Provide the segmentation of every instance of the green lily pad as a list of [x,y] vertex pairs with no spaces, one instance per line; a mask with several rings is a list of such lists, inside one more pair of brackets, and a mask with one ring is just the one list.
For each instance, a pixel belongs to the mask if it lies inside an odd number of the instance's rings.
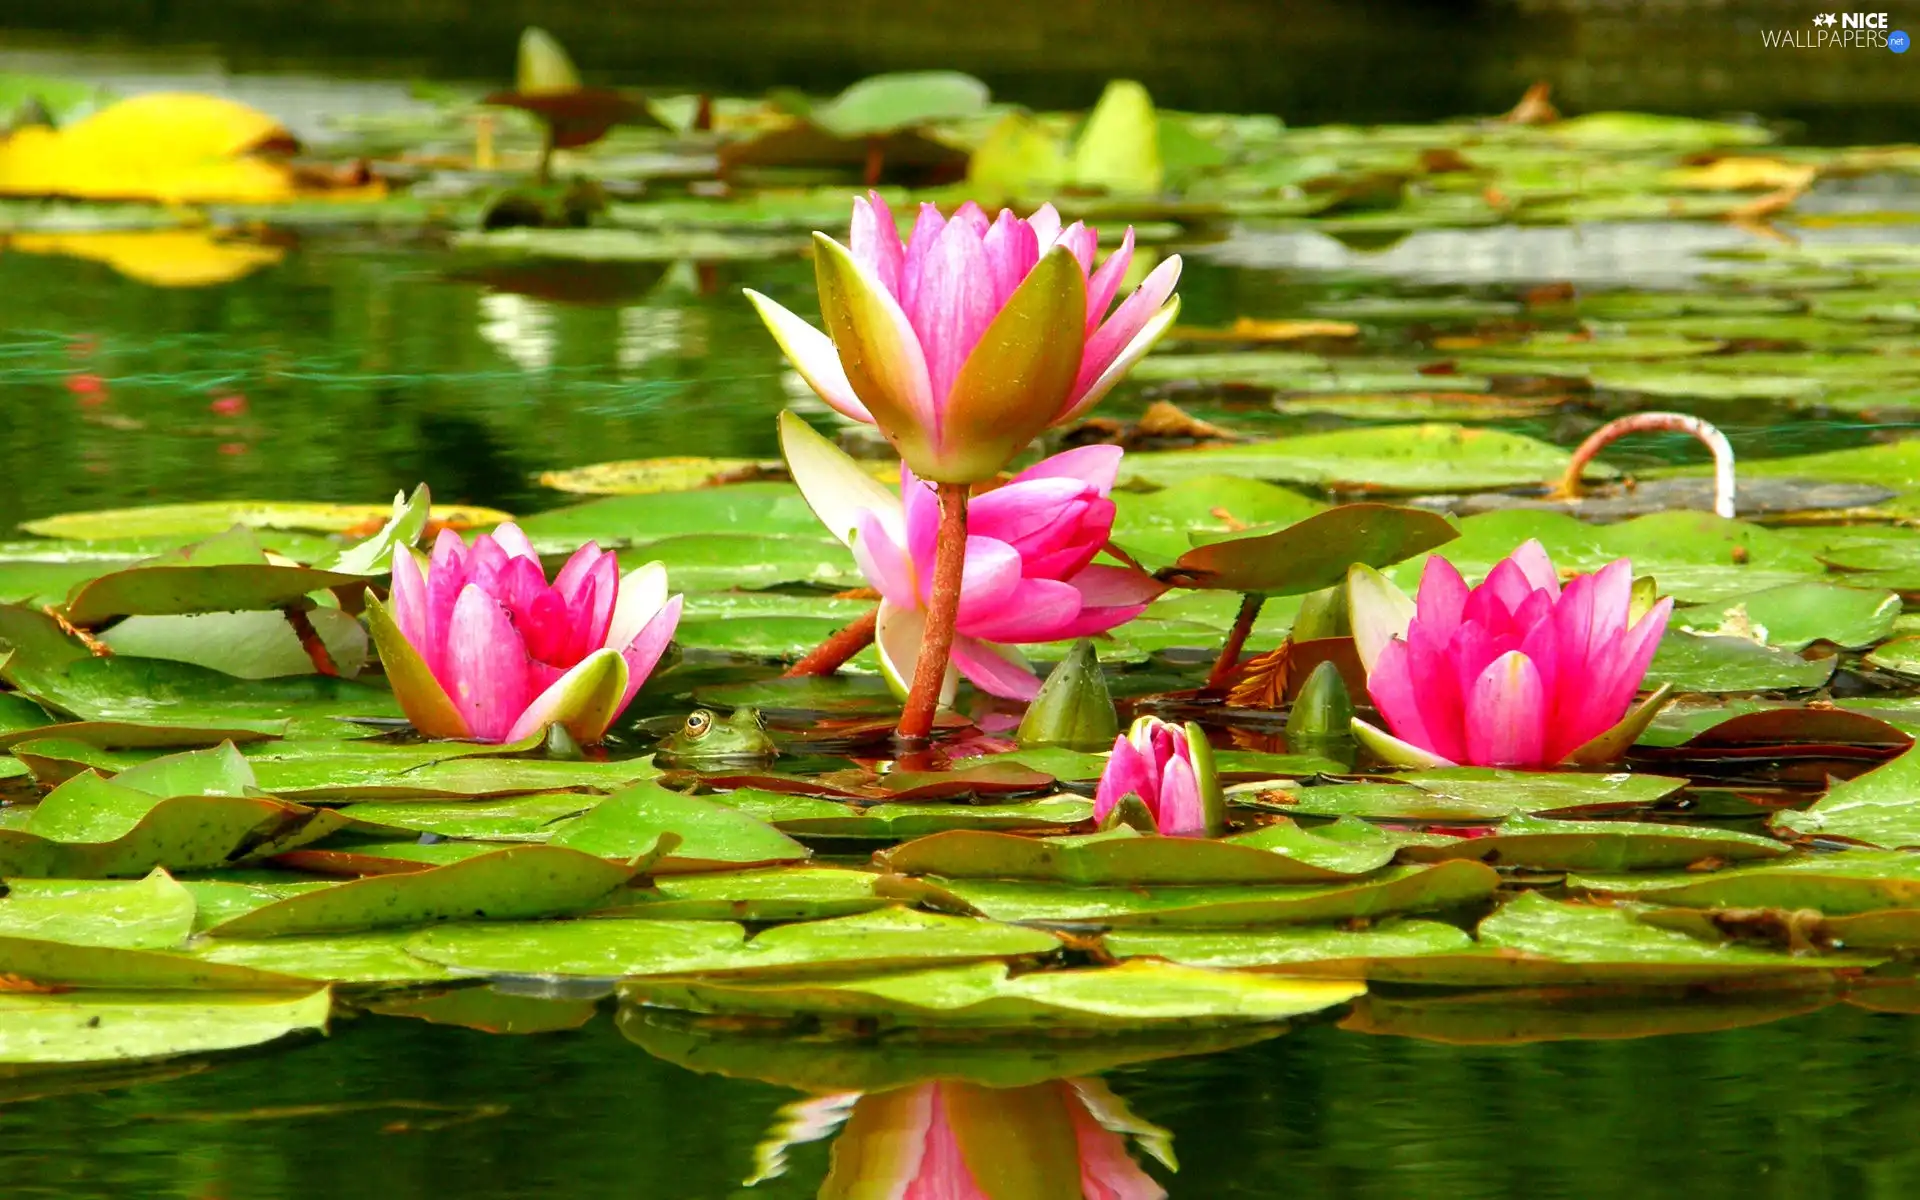
[[957,71],[921,71],[882,74],[859,80],[830,101],[812,108],[807,117],[821,128],[839,138],[862,138],[971,116],[983,110],[990,95],[986,85],[974,77]]
[[1503,823],[1494,835],[1435,846],[1410,846],[1401,851],[1401,857],[1420,862],[1472,857],[1492,864],[1548,870],[1627,871],[1681,868],[1702,861],[1776,858],[1789,852],[1788,846],[1765,837],[1698,826],[1616,821],[1566,821],[1516,816]]
[[[737,534],[812,537],[820,534],[820,523],[793,484],[785,482],[754,482],[691,490],[615,496],[532,515],[518,523],[541,552],[566,553],[589,539],[610,550],[677,535],[726,531]],[[623,560],[641,552],[622,553]],[[686,586],[676,578],[676,587]]]
[[206,930],[211,937],[256,938],[363,930],[454,919],[508,919],[550,916],[589,907],[630,880],[634,870],[578,851],[549,846],[515,846],[426,870],[370,877],[291,896],[224,921]]
[[432,1024],[472,1028],[486,1033],[519,1035],[574,1030],[588,1023],[598,1012],[598,1001],[532,996],[500,991],[488,986],[469,986],[437,991],[375,998],[367,1003],[367,1009],[380,1015],[413,1018]]
[[1833,674],[1838,660],[1833,658],[1809,659],[1737,636],[1707,636],[1670,630],[1661,640],[1644,682],[1649,688],[1669,683],[1679,692],[1724,693],[1809,689],[1823,686]]
[[323,837],[340,823],[338,818],[266,796],[158,796],[85,772],[62,784],[34,809],[24,826],[0,828],[0,875],[64,878],[93,878],[145,874],[157,866],[183,870],[222,865],[247,853],[265,851]]
[[607,798],[585,815],[562,823],[553,833],[547,844],[605,857],[625,859],[651,851],[667,833],[680,839],[665,859],[654,864],[654,871],[695,871],[734,866],[763,865],[804,860],[812,853],[787,835],[740,809],[671,790],[653,782],[644,782]]
[[1920,856],[1894,851],[1862,850],[1801,856],[1707,873],[1584,874],[1569,876],[1568,885],[1587,891],[1682,907],[1815,909],[1832,916],[1896,907],[1920,907]]
[[156,1058],[233,1049],[270,1042],[300,1030],[324,1030],[331,1008],[331,995],[326,988],[288,999],[256,994],[113,992],[81,992],[51,995],[0,994],[0,1063],[38,1064],[102,1062]]
[[794,974],[881,969],[892,966],[1044,954],[1059,948],[1052,935],[1007,925],[889,907],[841,918],[777,926],[748,941],[739,925],[721,922],[656,921],[619,918],[533,923],[453,926],[419,933],[408,945],[411,953],[462,972],[501,975],[569,975],[602,978],[694,974],[705,976],[773,972]]
[[308,593],[363,581],[358,575],[270,563],[252,534],[240,529],[140,564],[110,572],[78,585],[63,606],[68,620],[79,627],[93,626],[115,617],[227,612],[274,608],[302,602]]
[[446,967],[408,954],[407,946],[418,930],[401,929],[257,939],[205,939],[194,946],[192,963],[219,964],[315,981],[352,985],[402,985],[439,982],[454,977]]
[[108,749],[173,749],[216,746],[223,742],[242,744],[284,737],[290,725],[284,720],[227,720],[210,725],[156,724],[119,721],[48,721],[38,726],[0,735],[0,750],[25,742],[44,738]]
[[[1203,475],[1236,475],[1273,482],[1306,484],[1331,490],[1388,493],[1485,490],[1549,482],[1563,473],[1570,456],[1559,448],[1515,434],[1442,423],[1371,428],[1303,435],[1244,446],[1130,454],[1123,464],[1124,476],[1166,486]],[[1610,470],[1588,468],[1597,477],[1610,477]]]
[[[271,610],[254,612],[221,612],[186,615],[129,617],[106,630],[99,639],[117,654],[188,662],[241,678],[256,679],[314,673],[317,668],[283,613]],[[369,659],[367,630],[357,618],[333,608],[317,608],[306,614],[338,673],[350,678],[358,675]]]
[[1368,877],[1329,884],[1073,888],[1019,881],[889,877],[880,884],[881,893],[919,902],[944,911],[974,914],[998,921],[1062,924],[1203,926],[1309,922],[1442,909],[1490,897],[1498,887],[1498,875],[1478,862],[1450,862],[1431,867],[1393,867]]
[[1913,802],[1920,790],[1920,750],[1909,750],[1894,760],[1829,789],[1827,794],[1803,812],[1781,812],[1771,821],[1776,830],[1807,837],[1832,836],[1889,848],[1920,846],[1920,807]]
[[1383,839],[1374,845],[1323,838],[1284,820],[1251,833],[1224,840],[1143,835],[1127,827],[1089,835],[1037,839],[1005,833],[959,830],[922,838],[876,854],[876,865],[900,874],[971,878],[1049,881],[1081,885],[1181,885],[1203,883],[1307,883],[1349,878],[1376,870],[1391,860],[1395,849]]
[[1033,972],[1011,977],[1006,963],[992,962],[857,979],[791,983],[645,980],[622,985],[624,999],[706,1013],[783,1017],[819,1014],[895,1025],[993,1027],[1026,1026],[1144,1027],[1168,1023],[1205,1024],[1281,1021],[1344,1003],[1365,991],[1363,984],[1333,980],[1285,980],[1266,976],[1225,973],[1144,960],[1110,968]]
[[379,802],[349,805],[337,810],[339,815],[355,823],[387,829],[411,830],[443,837],[498,841],[544,841],[558,822],[586,811],[599,802],[597,797],[586,793],[560,792],[510,796],[491,800],[421,801]]
[[[319,533],[340,533],[393,516],[390,504],[337,504],[270,501],[216,501],[70,513],[23,522],[21,528],[42,537],[92,541],[117,538],[202,538],[225,533],[237,525],[260,530],[292,530]],[[433,514],[440,521],[463,526],[492,525],[511,518],[506,513],[469,506],[434,505]]]
[[1624,812],[1643,809],[1686,786],[1686,779],[1633,772],[1594,774],[1567,772],[1519,772],[1485,768],[1449,768],[1397,774],[1392,783],[1368,782],[1279,788],[1235,788],[1230,799],[1235,803],[1283,813],[1451,823],[1490,822],[1525,814],[1554,815]]
[[929,835],[955,829],[1014,831],[1041,831],[1076,825],[1092,819],[1092,801],[1077,796],[1063,795],[1002,803],[974,804],[893,802],[869,805],[741,787],[709,798],[729,804],[793,836],[869,839],[897,839]]
[[157,995],[173,991],[278,992],[310,990],[314,981],[266,969],[258,969],[247,965],[214,963],[178,953],[0,935],[0,975],[58,988],[140,989],[142,994]]
[[0,936],[27,938],[78,945],[147,950],[177,949],[192,932],[195,915],[194,896],[163,871],[158,869],[139,881],[109,882],[58,880],[9,880],[5,898],[0,900]]
[[1450,521],[1437,513],[1382,504],[1350,504],[1332,508],[1274,532],[1235,537],[1188,550],[1160,577],[1186,586],[1260,594],[1290,595],[1319,590],[1343,581],[1350,566],[1356,563],[1378,568],[1396,563],[1458,536]]
[[874,872],[837,867],[801,866],[762,870],[733,871],[662,877],[649,889],[636,889],[609,912],[655,920],[721,920],[759,922],[826,919],[889,906],[893,902],[876,895]]
[[49,708],[81,720],[164,727],[219,728],[230,722],[287,722],[287,736],[351,737],[354,728],[335,719],[342,716],[396,718],[402,715],[390,692],[344,679],[316,676],[244,681],[207,668],[167,660],[121,657],[93,658],[82,652],[78,658],[50,666],[22,664],[19,655],[0,670],[1,677]]
[[1893,592],[1864,590],[1810,581],[1769,588],[1717,605],[1711,614],[1691,609],[1676,614],[1675,626],[1701,633],[1715,633],[1737,618],[1749,624],[1754,637],[1763,638],[1767,644],[1796,652],[1817,641],[1829,641],[1844,647],[1870,646],[1889,636],[1902,609],[1900,597]]
[[328,801],[460,796],[488,797],[572,790],[612,792],[659,775],[649,759],[594,761],[511,757],[495,748],[463,748],[456,744],[440,744],[428,752],[444,756],[424,762],[389,752],[408,748],[341,743],[329,746],[288,742],[250,756],[261,787],[278,795],[303,800]]
[[1302,963],[1351,963],[1362,960],[1470,951],[1474,944],[1466,932],[1451,924],[1419,919],[1389,919],[1366,929],[1302,926],[1241,930],[1205,930],[1120,929],[1107,934],[1101,941],[1109,953],[1120,959],[1149,957],[1197,967],[1242,969],[1283,968]]
[[1226,475],[1210,475],[1191,478],[1151,493],[1117,492],[1112,496],[1116,510],[1111,539],[1133,554],[1169,562],[1189,550],[1194,533],[1225,533],[1251,526],[1298,522],[1322,510],[1326,505],[1289,490],[1258,480]]

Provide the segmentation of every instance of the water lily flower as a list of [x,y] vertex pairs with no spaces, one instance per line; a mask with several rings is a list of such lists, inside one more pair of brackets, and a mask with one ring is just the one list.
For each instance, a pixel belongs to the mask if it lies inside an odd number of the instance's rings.
[[1167,1161],[1166,1132],[1132,1115],[1118,1097],[1096,1079],[1066,1079],[1012,1088],[996,1088],[960,1081],[926,1082],[848,1099],[842,1095],[827,1097],[822,1117],[804,1122],[803,1137],[827,1137],[841,1112],[846,1114],[820,1194],[824,1197],[888,1197],[897,1200],[987,1200],[995,1196],[1081,1197],[1085,1200],[1156,1200],[1168,1194],[1131,1158],[1124,1133],[1136,1134],[1149,1153]]
[[426,573],[403,547],[394,552],[390,606],[369,597],[369,622],[398,702],[418,731],[431,737],[513,742],[557,723],[582,745],[597,742],[633,698],[669,644],[680,617],[683,597],[669,594],[665,569],[655,561],[620,576],[616,556],[590,542],[576,551],[549,584],[532,544],[518,527],[508,522],[468,547],[455,532],[441,530]]
[[[1057,454],[1016,475],[1011,482],[972,498],[951,661],[959,673],[990,694],[1027,701],[1037,695],[1042,681],[1006,644],[1041,643],[1082,637],[1114,628],[1138,615],[1165,587],[1134,567],[1092,562],[1109,540],[1116,509],[1109,497],[1123,454],[1117,446],[1089,446]],[[795,415],[782,413],[782,445],[795,480],[815,513],[851,549],[865,578],[882,596],[875,633],[883,670],[899,690],[912,680],[931,591],[939,511],[934,492],[902,463],[898,498]],[[949,673],[946,690],[958,683]]]
[[854,202],[850,247],[816,232],[815,263],[825,334],[759,292],[746,292],[798,373],[826,403],[852,419],[877,425],[918,477],[948,484],[991,478],[1043,430],[1071,420],[1098,402],[1173,323],[1180,305],[1173,291],[1182,268],[1178,255],[1167,258],[1116,308],[1113,303],[1134,254],[1133,230],[1096,270],[1097,232],[1079,222],[1066,227],[1050,204],[1023,220],[1004,209],[994,219],[970,201],[946,219],[933,204],[923,204],[909,238],[902,240],[887,202],[874,192]]
[[1170,836],[1209,836],[1224,831],[1224,800],[1204,733],[1196,723],[1177,725],[1149,715],[1137,718],[1127,732],[1117,737],[1097,787],[1094,804],[1094,818],[1101,822],[1130,794],[1144,803],[1158,832]]
[[1392,762],[1425,766],[1463,764],[1531,769],[1569,762],[1603,762],[1620,755],[1656,715],[1666,688],[1636,707],[1632,704],[1668,622],[1673,600],[1660,600],[1635,620],[1631,564],[1624,558],[1562,586],[1547,552],[1537,541],[1527,541],[1471,590],[1453,564],[1437,556],[1428,559],[1416,598],[1409,600],[1376,572],[1356,567],[1349,577],[1349,600],[1356,645],[1367,672],[1368,691],[1392,735],[1356,719],[1353,728],[1361,741]]

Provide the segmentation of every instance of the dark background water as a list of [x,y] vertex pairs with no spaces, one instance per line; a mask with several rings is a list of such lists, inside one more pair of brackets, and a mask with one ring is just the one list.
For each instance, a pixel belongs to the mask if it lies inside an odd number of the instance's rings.
[[[1180,1172],[1154,1170],[1175,1197],[1532,1197],[1589,1200],[1670,1197],[1817,1200],[1911,1195],[1920,1185],[1920,1152],[1911,1135],[1920,1107],[1911,1082],[1920,1022],[1841,1006],[1755,1028],[1624,1041],[1567,1041],[1508,1046],[1456,1046],[1314,1026],[1242,1050],[1121,1069],[1107,1079],[1141,1117],[1170,1129]],[[0,1186],[8,1197],[180,1197],[195,1200],[320,1200],[329,1196],[605,1199],[812,1196],[826,1168],[826,1143],[798,1148],[785,1175],[747,1190],[756,1145],[797,1093],[777,1085],[691,1073],[653,1058],[619,1036],[605,1013],[580,1031],[514,1038],[377,1017],[337,1023],[332,1037],[230,1060],[185,1078],[0,1107]]]

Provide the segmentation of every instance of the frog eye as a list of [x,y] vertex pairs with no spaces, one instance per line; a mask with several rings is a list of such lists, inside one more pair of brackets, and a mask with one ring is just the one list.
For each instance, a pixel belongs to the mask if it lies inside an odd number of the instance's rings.
[[699,709],[690,714],[685,723],[684,732],[689,738],[698,739],[704,737],[711,729],[714,723],[714,715],[709,710]]

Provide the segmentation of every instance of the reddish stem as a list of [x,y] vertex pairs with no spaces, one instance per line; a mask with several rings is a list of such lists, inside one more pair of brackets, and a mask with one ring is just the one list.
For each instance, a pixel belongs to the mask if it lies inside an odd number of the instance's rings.
[[785,678],[831,675],[855,655],[874,641],[878,612],[875,608],[833,634],[782,673]]
[[1264,595],[1248,593],[1243,596],[1237,617],[1205,684],[1206,690],[1218,690],[1224,688],[1238,664],[1243,650],[1264,603]]
[[288,608],[282,610],[284,618],[295,634],[318,674],[325,676],[338,677],[339,671],[322,639],[305,611]]
[[896,733],[902,740],[921,741],[929,737],[947,671],[961,591],[965,557],[969,486],[963,483],[941,483],[936,486],[941,510],[935,560],[922,642],[909,693]]
[[1618,418],[1599,427],[1576,449],[1566,470],[1551,494],[1559,499],[1577,499],[1582,495],[1581,478],[1585,466],[1608,444],[1627,434],[1651,431],[1674,431],[1688,433],[1706,445],[1713,455],[1715,464],[1715,488],[1714,511],[1724,518],[1734,518],[1736,489],[1734,452],[1724,435],[1712,424],[1688,414],[1665,412],[1641,412]]

